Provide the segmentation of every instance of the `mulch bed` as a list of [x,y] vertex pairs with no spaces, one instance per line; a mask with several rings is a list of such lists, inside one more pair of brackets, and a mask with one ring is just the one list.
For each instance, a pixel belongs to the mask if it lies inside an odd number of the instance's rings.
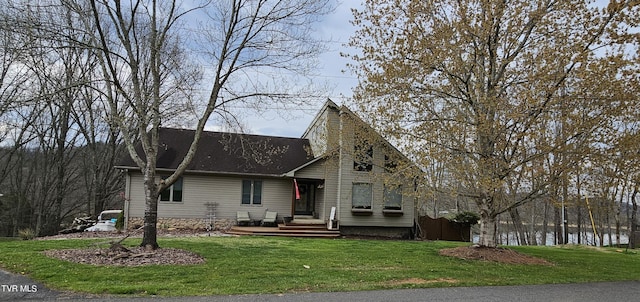
[[[122,232],[123,233],[105,231],[93,232],[81,232],[40,237],[35,238],[35,240],[54,240],[77,239],[107,238],[120,238],[127,236],[130,238],[142,238],[143,233],[142,230],[132,230],[134,231]],[[168,229],[167,229],[157,229],[157,237],[195,237],[218,236],[231,236],[223,232],[219,231],[208,232],[201,230]]]
[[[99,248],[99,245],[112,244],[125,238],[142,238],[142,232],[138,231],[125,233],[109,232],[83,232],[59,235],[37,238],[37,240],[58,240],[94,238],[113,239],[113,241],[97,243],[92,247],[77,249],[48,250],[43,252],[46,256],[66,261],[101,266],[134,266],[157,265],[189,265],[200,264],[205,262],[204,258],[194,253],[184,250],[172,248],[159,248],[155,250],[149,250],[142,247],[124,247],[120,245],[103,248]],[[218,232],[199,232],[191,230],[158,230],[158,237],[188,237],[217,236],[225,236],[225,234]]]
[[141,247],[128,248],[131,254],[123,258],[121,253],[111,251],[108,249],[88,248],[84,249],[73,249],[51,250],[43,251],[46,256],[71,262],[103,266],[133,266],[156,265],[185,265],[200,264],[205,262],[204,258],[194,253],[183,250],[171,248],[159,248],[152,251],[148,251]]
[[478,260],[509,264],[547,265],[552,266],[553,264],[543,259],[523,254],[513,250],[504,248],[494,248],[475,246],[465,246],[461,247],[440,250],[439,255],[454,257],[466,260]]

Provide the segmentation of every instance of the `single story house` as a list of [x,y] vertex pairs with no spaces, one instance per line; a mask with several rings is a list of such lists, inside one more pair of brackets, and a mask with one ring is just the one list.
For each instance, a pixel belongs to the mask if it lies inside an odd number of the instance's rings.
[[[410,161],[349,109],[328,100],[300,138],[291,138],[220,132],[204,132],[197,153],[182,177],[171,187],[161,194],[158,206],[158,227],[204,227],[208,221],[214,220],[219,229],[235,224],[237,211],[247,211],[252,218],[262,219],[267,211],[277,211],[279,222],[286,218],[326,221],[332,218],[337,222],[330,227],[339,229],[341,234],[404,237],[410,236],[414,223],[416,198],[414,192],[416,186],[412,177],[402,172],[409,169]],[[158,132],[160,137],[157,170],[160,177],[173,171],[186,153],[194,134],[192,130],[163,128]],[[142,224],[145,206],[142,173],[128,157],[116,167],[126,171],[125,216],[129,228]]]

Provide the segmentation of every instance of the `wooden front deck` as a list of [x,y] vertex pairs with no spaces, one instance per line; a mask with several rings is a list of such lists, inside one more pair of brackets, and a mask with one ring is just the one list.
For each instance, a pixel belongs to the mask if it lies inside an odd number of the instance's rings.
[[295,220],[286,224],[280,224],[276,227],[250,226],[234,226],[226,233],[240,235],[269,236],[303,237],[335,238],[340,236],[340,232],[337,230],[328,230],[323,221],[319,220],[303,219],[305,220]]

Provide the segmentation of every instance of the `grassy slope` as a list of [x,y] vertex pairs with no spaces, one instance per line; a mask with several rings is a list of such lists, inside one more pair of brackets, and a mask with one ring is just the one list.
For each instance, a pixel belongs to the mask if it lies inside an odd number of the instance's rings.
[[[513,247],[518,251],[547,259],[555,266],[510,265],[463,260],[439,256],[438,249],[462,245],[460,243],[442,242],[308,239],[288,238],[242,237],[211,237],[200,238],[160,239],[160,246],[188,249],[207,259],[206,264],[187,266],[100,267],[78,264],[47,258],[40,252],[47,249],[84,248],[97,241],[83,240],[36,241],[0,241],[0,266],[12,271],[26,274],[52,288],[93,293],[159,295],[205,295],[315,291],[343,291],[391,288],[529,284],[625,280],[640,280],[640,254],[577,247]],[[136,245],[140,240],[126,240],[125,244]]]

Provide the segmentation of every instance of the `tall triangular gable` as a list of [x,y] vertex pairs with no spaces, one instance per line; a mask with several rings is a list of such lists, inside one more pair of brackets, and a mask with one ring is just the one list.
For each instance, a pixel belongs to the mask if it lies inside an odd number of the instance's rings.
[[329,99],[328,99],[320,110],[316,115],[302,136],[302,138],[308,139],[313,150],[316,156],[327,156],[330,152],[339,148],[339,137],[344,130],[340,124],[340,119],[348,118],[352,120],[355,127],[363,131],[370,133],[372,138],[378,143],[383,145],[402,160],[410,163],[411,161],[401,152],[367,123],[360,118],[359,116],[344,105],[339,106]]

